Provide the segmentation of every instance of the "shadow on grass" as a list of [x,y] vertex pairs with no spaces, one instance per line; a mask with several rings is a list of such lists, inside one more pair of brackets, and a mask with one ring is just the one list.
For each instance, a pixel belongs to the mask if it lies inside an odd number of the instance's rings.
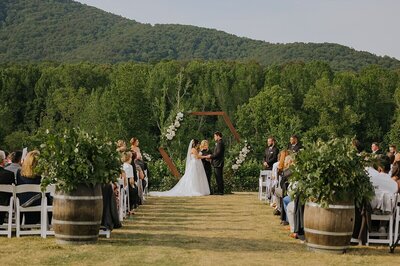
[[[97,243],[100,245],[104,245],[142,247],[166,247],[177,248],[187,250],[196,250],[220,252],[271,252],[283,254],[289,254],[292,252],[307,252],[314,253],[311,251],[307,251],[306,245],[299,242],[285,241],[277,241],[269,239],[250,239],[231,237],[213,237],[191,236],[176,234],[164,234],[124,233],[120,232],[117,234],[113,234],[111,239],[103,239]],[[388,256],[390,257],[399,255],[399,250],[393,254],[389,254],[389,248],[375,247],[364,247],[352,247],[346,251],[348,256]],[[184,228],[178,226],[175,230],[185,230]],[[173,229],[169,228],[169,231],[175,231]],[[317,253],[320,254],[329,254],[327,253]],[[152,230],[157,231],[154,228]],[[193,231],[193,229],[188,230]]]
[[254,251],[252,252],[268,251],[287,250],[289,249],[298,251],[300,249],[304,246],[294,243],[275,242],[267,239],[263,240],[255,239],[257,240],[239,238],[225,237],[213,237],[191,236],[176,234],[142,234],[144,233],[133,234],[128,233],[128,234],[114,234],[111,239],[104,240],[99,242],[100,245],[108,245],[110,244],[120,246],[132,246],[136,247],[147,246],[159,246],[177,248],[192,250],[193,249],[198,249],[206,251],[235,252],[245,252]]
[[228,227],[230,228],[222,227],[214,227],[205,229],[203,228],[196,228],[189,226],[174,226],[172,225],[170,226],[163,224],[159,226],[153,224],[150,226],[146,226],[148,225],[143,226],[137,225],[127,225],[120,229],[127,230],[148,231],[152,232],[163,231],[184,231],[188,232],[190,231],[199,232],[203,232],[205,231],[212,232],[230,231],[237,232],[250,232],[254,231],[252,229],[234,228]]

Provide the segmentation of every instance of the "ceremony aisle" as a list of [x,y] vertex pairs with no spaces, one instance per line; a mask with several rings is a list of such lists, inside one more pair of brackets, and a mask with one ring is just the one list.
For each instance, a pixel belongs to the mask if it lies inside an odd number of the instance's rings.
[[288,237],[289,231],[279,224],[279,219],[273,215],[270,207],[258,201],[256,193],[236,193],[231,195],[184,198],[149,198],[132,217],[125,221],[123,228],[113,231],[110,239],[101,238],[97,245],[72,246],[57,246],[53,238],[41,239],[40,237],[0,238],[0,265],[20,265],[24,264],[35,265],[296,265],[303,262],[309,265],[370,265],[374,264],[387,265],[397,265],[400,250],[396,250],[394,254],[389,254],[387,246],[359,247],[351,248],[347,254],[341,255],[315,253],[307,251],[305,245]]

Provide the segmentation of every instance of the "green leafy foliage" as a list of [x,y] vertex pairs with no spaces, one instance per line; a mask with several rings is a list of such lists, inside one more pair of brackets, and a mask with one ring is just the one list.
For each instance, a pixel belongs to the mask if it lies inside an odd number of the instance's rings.
[[312,201],[320,204],[325,207],[340,202],[355,202],[357,206],[361,206],[362,202],[371,200],[374,194],[374,189],[365,170],[366,162],[351,145],[351,140],[347,138],[335,138],[325,142],[320,140],[316,142],[306,144],[304,149],[297,154],[295,158],[295,163],[293,167],[293,173],[289,181],[294,184],[294,188],[293,193],[300,197],[303,202]]
[[48,131],[38,134],[36,141],[41,143],[39,148],[40,154],[37,167],[37,171],[42,177],[41,184],[43,188],[50,184],[55,184],[58,190],[68,192],[73,191],[80,184],[90,185],[103,184],[115,181],[119,175],[121,165],[119,155],[116,151],[116,146],[110,141],[104,138],[101,138],[95,135],[91,135],[78,128],[66,129],[60,132],[50,132]]

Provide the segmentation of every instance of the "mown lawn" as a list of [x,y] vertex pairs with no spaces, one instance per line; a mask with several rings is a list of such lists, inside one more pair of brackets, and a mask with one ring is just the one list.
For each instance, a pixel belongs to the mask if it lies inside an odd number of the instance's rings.
[[55,244],[54,238],[26,237],[8,239],[4,236],[0,237],[0,265],[300,265],[398,265],[400,258],[400,249],[389,255],[387,246],[353,247],[345,254],[340,255],[309,252],[300,241],[289,238],[287,229],[279,225],[279,219],[272,215],[272,208],[259,202],[255,193],[236,193],[231,195],[190,198],[149,198],[144,206],[140,207],[136,214],[124,222],[123,228],[113,231],[110,239],[101,238],[97,245],[69,246]]

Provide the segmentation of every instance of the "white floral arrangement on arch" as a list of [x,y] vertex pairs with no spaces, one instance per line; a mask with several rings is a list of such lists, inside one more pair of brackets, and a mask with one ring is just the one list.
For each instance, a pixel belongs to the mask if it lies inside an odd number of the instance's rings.
[[238,156],[238,157],[235,158],[235,164],[232,165],[232,169],[235,171],[239,169],[241,165],[245,160],[247,156],[247,155],[250,151],[250,145],[247,144],[247,141],[244,141],[245,145],[244,146],[240,152]]
[[168,140],[172,140],[175,137],[177,129],[180,127],[180,123],[183,119],[183,115],[184,116],[182,112],[178,112],[175,118],[175,119],[174,123],[169,126],[167,130],[167,134],[165,136]]

